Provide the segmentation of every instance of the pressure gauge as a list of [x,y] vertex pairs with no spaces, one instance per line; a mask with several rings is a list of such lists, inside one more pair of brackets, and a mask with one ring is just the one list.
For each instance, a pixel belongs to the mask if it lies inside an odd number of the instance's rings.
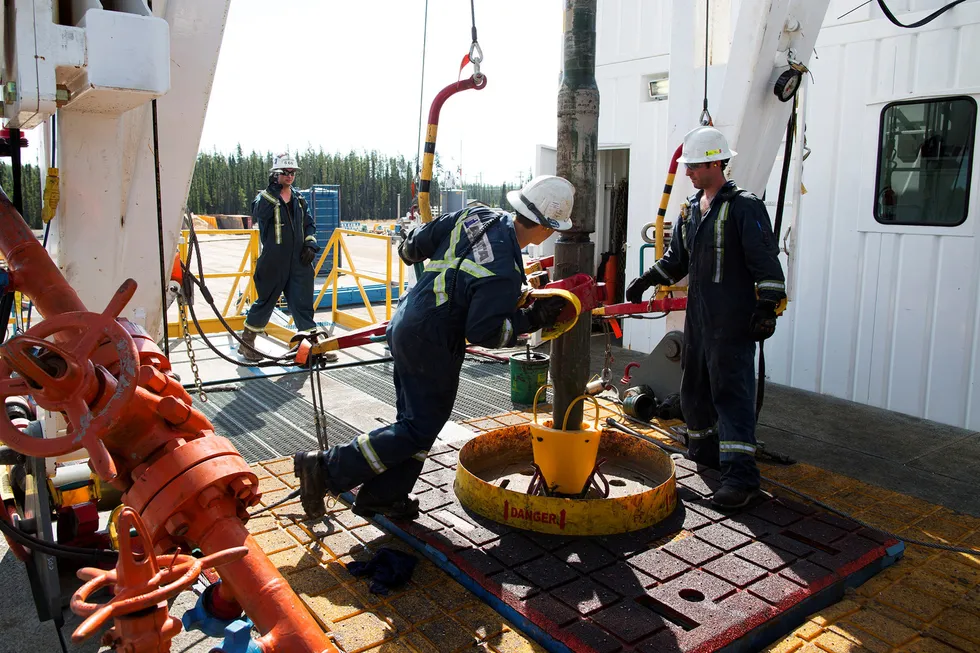
[[802,80],[803,72],[793,67],[791,67],[780,75],[774,86],[774,93],[782,102],[786,102],[792,99],[798,90]]

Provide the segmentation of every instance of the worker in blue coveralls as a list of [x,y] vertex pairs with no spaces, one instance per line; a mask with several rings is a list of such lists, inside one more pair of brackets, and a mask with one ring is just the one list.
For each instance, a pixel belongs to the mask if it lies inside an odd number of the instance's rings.
[[680,396],[682,412],[688,427],[688,457],[700,464],[722,471],[722,486],[713,494],[712,504],[721,509],[737,509],[751,504],[759,495],[760,475],[755,459],[755,344],[774,335],[777,305],[785,298],[784,276],[777,257],[778,249],[764,202],[727,180],[723,171],[734,154],[722,132],[710,127],[699,127],[685,135],[680,161],[698,192],[684,202],[666,254],[626,288],[626,299],[641,303],[644,291],[655,285],[671,285],[689,275]]
[[300,481],[302,506],[310,518],[323,516],[325,494],[337,495],[361,485],[352,511],[367,518],[379,513],[393,519],[413,520],[418,516],[418,501],[409,496],[420,474],[429,449],[452,414],[467,342],[489,348],[513,347],[518,335],[554,325],[565,303],[562,298],[541,298],[525,308],[517,308],[526,281],[521,250],[530,244],[540,244],[556,230],[569,229],[575,189],[569,181],[555,176],[538,176],[506,197],[517,214],[477,206],[443,216],[410,232],[399,247],[399,255],[408,265],[428,261],[417,283],[401,302],[385,333],[394,363],[393,379],[397,397],[397,420],[390,425],[359,436],[349,444],[322,451],[301,452],[294,455],[294,471]]
[[[293,192],[292,186],[299,168],[295,158],[288,154],[279,154],[274,159],[268,188],[260,192],[253,202],[252,219],[258,225],[262,250],[256,262],[253,280],[258,298],[251,306],[244,323],[239,354],[249,362],[259,362],[264,356],[255,349],[256,336],[265,330],[280,296],[284,295],[295,325],[300,332],[315,328],[313,301],[314,291],[314,276],[313,263],[319,248],[316,241],[316,226],[304,199]],[[328,351],[327,362],[337,361],[337,354]]]

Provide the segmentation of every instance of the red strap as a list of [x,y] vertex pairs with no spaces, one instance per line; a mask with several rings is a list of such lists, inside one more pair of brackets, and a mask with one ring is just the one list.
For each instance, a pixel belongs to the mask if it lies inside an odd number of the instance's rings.
[[622,338],[623,334],[619,324],[618,320],[614,319],[611,319],[610,322],[615,338]]
[[461,62],[458,74],[457,85],[461,79],[461,74],[463,70],[471,61],[468,52],[463,58]]

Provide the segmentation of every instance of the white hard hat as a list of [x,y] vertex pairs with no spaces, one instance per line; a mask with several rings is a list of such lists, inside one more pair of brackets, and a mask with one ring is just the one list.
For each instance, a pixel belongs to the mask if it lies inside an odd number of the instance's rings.
[[575,188],[569,181],[561,177],[550,175],[543,175],[531,179],[522,189],[508,192],[507,198],[512,207],[523,216],[550,229],[561,231],[570,229],[572,225],[570,218],[573,206]]
[[275,156],[273,160],[273,165],[271,171],[280,171],[284,169],[289,169],[298,170],[300,169],[294,156],[287,153],[280,153]]
[[719,130],[708,126],[702,126],[694,129],[685,135],[683,143],[682,155],[678,158],[678,163],[699,163],[729,160],[738,153],[730,149],[726,138]]

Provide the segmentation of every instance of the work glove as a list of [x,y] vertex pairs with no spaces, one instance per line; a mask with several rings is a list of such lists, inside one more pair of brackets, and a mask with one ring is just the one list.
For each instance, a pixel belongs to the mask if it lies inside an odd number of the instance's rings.
[[776,326],[776,303],[768,300],[758,300],[754,311],[751,316],[749,325],[750,337],[753,341],[760,342],[769,338],[774,334]]
[[553,326],[557,321],[559,316],[566,304],[566,299],[559,297],[546,297],[534,300],[530,307],[523,310],[530,326],[530,332]]
[[631,303],[641,303],[643,300],[643,295],[648,289],[656,284],[656,280],[650,277],[649,272],[633,280],[627,287],[625,294],[627,301]]
[[307,245],[302,248],[299,258],[302,265],[311,265],[315,257],[316,251],[312,246]]
[[411,249],[407,244],[414,229],[410,230],[406,230],[402,229],[402,236],[397,249],[399,256],[404,263],[408,265],[413,265],[420,262],[425,259],[419,259],[412,255]]

